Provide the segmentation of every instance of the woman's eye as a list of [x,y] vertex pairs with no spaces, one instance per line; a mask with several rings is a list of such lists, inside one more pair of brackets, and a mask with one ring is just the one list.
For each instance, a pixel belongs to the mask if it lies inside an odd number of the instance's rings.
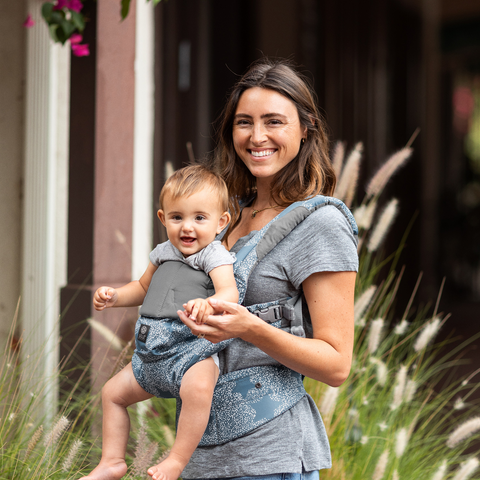
[[280,125],[283,123],[280,120],[276,119],[272,119],[267,123],[270,125]]
[[239,120],[237,120],[235,124],[235,125],[240,126],[244,126],[249,125],[249,122],[247,120],[243,119]]

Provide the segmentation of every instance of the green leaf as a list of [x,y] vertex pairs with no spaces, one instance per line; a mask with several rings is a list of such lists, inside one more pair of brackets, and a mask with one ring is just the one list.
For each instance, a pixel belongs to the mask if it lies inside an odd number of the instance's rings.
[[[154,6],[155,6],[163,0],[153,0]],[[146,0],[148,1],[150,0]]]
[[131,0],[121,0],[121,17],[123,21],[127,16],[128,16],[130,5]]
[[52,24],[50,25],[49,26],[49,31],[50,35],[54,42],[59,42],[59,40],[57,36],[57,30],[59,26],[56,24]]
[[69,36],[65,32],[63,25],[59,25],[56,31],[56,34],[58,41],[59,42],[63,44],[68,40]]
[[65,40],[69,38],[76,29],[76,27],[74,24],[67,20],[64,20],[60,25],[65,35]]
[[71,20],[77,29],[81,32],[84,30],[85,26],[85,21],[84,17],[81,13],[73,11],[71,11]]
[[50,20],[53,9],[53,4],[49,2],[46,2],[45,4],[44,2],[41,8],[41,13],[43,17],[47,23],[50,23]]
[[65,13],[62,11],[52,11],[50,18],[49,24],[56,24],[60,25],[65,19]]

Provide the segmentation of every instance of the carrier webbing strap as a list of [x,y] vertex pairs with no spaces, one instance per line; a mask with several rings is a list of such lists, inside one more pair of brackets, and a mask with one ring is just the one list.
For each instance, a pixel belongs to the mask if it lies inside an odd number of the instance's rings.
[[[222,444],[244,435],[274,418],[292,407],[306,394],[300,374],[282,366],[258,366],[227,373],[220,376],[215,388],[209,422],[199,446],[208,446]],[[350,223],[354,235],[358,235],[358,230],[351,211],[339,200],[331,197],[317,196],[309,200],[292,204],[254,235],[237,253],[234,272],[239,292],[239,303],[243,303],[250,273],[265,256],[302,221],[315,210],[325,205],[333,205],[341,211]],[[305,336],[301,307],[301,296],[294,297],[246,307],[253,313],[278,328],[290,328],[291,333],[300,336]],[[178,399],[177,404],[177,419],[181,403]]]

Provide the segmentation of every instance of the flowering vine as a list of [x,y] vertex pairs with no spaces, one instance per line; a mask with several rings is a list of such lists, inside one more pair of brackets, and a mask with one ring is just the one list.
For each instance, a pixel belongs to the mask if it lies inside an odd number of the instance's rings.
[[88,44],[81,44],[82,38],[81,34],[85,27],[85,18],[81,11],[83,8],[83,3],[79,0],[57,0],[54,2],[44,2],[41,9],[42,16],[47,24],[51,38],[56,42],[63,44],[69,39],[72,47],[72,53],[77,56],[85,56],[89,54]]
[[[41,11],[42,16],[48,26],[50,35],[54,42],[64,44],[69,40],[72,50],[72,54],[76,56],[88,56],[90,52],[88,44],[82,42],[83,38],[82,34],[86,25],[86,20],[85,15],[81,12],[83,8],[83,0],[55,0],[42,3]],[[128,16],[131,0],[120,0],[120,15],[123,20]],[[30,28],[36,24],[29,13],[23,24],[24,28]],[[145,0],[152,1],[155,6],[162,0]]]

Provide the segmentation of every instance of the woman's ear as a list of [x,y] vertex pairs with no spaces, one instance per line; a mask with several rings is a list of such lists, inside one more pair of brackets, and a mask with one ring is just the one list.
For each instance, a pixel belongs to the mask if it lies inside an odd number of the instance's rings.
[[219,233],[227,226],[231,219],[231,216],[229,212],[224,212],[220,218],[219,221],[216,233],[218,234]]
[[160,208],[157,212],[157,215],[159,219],[164,226],[166,226],[165,221],[165,215],[163,210],[161,209]]

